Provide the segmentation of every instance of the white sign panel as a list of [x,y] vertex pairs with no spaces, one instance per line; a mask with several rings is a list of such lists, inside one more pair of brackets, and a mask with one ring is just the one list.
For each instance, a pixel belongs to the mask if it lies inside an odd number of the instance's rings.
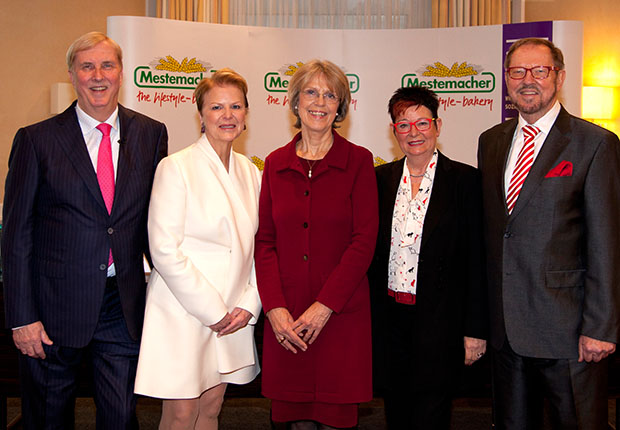
[[[198,138],[200,125],[192,90],[200,80],[219,68],[230,67],[248,80],[250,109],[247,121],[247,129],[235,143],[235,149],[244,153],[260,166],[266,155],[289,141],[296,131],[286,92],[289,79],[298,65],[315,58],[330,60],[341,67],[349,78],[352,99],[348,118],[341,124],[340,133],[348,139],[371,150],[378,162],[389,161],[402,156],[390,129],[387,105],[392,93],[401,86],[424,85],[436,91],[441,101],[439,116],[443,119],[440,148],[449,157],[475,165],[477,140],[480,133],[502,120],[503,50],[503,25],[444,29],[377,30],[343,30],[287,29],[221,25],[138,17],[108,17],[108,35],[120,44],[124,52],[124,81],[120,100],[124,105],[166,123],[170,137],[170,152],[174,152],[192,143]],[[578,35],[556,41],[570,61],[566,86],[577,90],[565,91],[563,103],[575,114],[579,114],[581,78],[581,22],[555,22],[548,23],[552,33]]]

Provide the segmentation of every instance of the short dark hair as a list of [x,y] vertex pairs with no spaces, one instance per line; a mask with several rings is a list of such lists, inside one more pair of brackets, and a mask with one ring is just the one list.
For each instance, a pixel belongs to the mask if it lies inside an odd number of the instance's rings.
[[516,50],[523,46],[529,45],[546,46],[550,51],[554,62],[554,66],[561,70],[565,68],[563,52],[550,41],[546,39],[530,37],[521,39],[511,45],[506,55],[504,66],[505,69],[510,67],[511,58]]
[[424,106],[430,110],[433,118],[437,118],[438,114],[439,102],[437,94],[433,91],[425,87],[419,86],[412,86],[408,87],[402,87],[396,90],[389,101],[388,110],[393,123],[395,121],[397,116],[401,114],[412,106]]
[[194,95],[196,99],[196,105],[199,112],[201,112],[203,106],[205,94],[215,86],[223,86],[228,85],[239,88],[244,96],[245,107],[249,109],[249,105],[247,97],[248,87],[246,80],[243,77],[233,70],[229,68],[223,68],[218,70],[210,77],[202,79],[198,84],[194,92]]

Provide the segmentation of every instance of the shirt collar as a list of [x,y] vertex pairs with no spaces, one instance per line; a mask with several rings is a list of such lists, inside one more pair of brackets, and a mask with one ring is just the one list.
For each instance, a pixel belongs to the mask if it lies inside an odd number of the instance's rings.
[[[85,135],[93,131],[101,122],[95,119],[90,116],[79,107],[79,104],[76,104],[75,108],[78,119],[79,124],[83,134]],[[110,124],[114,130],[118,131],[118,105],[113,112],[104,123]]]
[[[334,130],[332,130],[334,140],[332,146],[324,157],[318,168],[322,171],[328,167],[326,166],[335,167],[345,171],[347,165],[347,161],[349,157],[350,145],[353,145]],[[285,146],[286,150],[286,162],[277,168],[278,171],[291,168],[301,171],[301,166],[296,151],[296,144],[301,138],[301,132],[298,132],[296,136]],[[299,166],[299,168],[295,168],[295,166]]]
[[[548,135],[560,112],[561,106],[558,100],[556,100],[552,108],[544,115],[533,124],[532,124],[540,129],[540,131],[546,135]],[[526,120],[519,114],[519,119],[518,130],[521,130],[524,126],[528,124]]]

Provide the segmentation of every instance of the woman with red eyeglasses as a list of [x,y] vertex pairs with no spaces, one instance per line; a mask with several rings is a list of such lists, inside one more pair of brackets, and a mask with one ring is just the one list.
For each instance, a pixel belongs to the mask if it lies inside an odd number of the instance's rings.
[[448,159],[437,149],[437,142],[443,122],[438,116],[439,102],[436,93],[423,87],[405,87],[397,90],[389,101],[392,131],[405,157],[376,168],[379,197],[379,232],[374,258],[369,271],[372,312],[374,386],[384,396],[386,417],[389,429],[449,429],[453,388],[462,364],[470,365],[482,357],[486,350],[486,293],[483,274],[481,224],[481,192],[476,168]]

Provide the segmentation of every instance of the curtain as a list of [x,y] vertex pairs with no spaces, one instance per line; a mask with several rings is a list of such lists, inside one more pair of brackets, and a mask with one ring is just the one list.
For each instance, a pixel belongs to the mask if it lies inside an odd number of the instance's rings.
[[229,14],[228,10],[229,4],[229,0],[156,0],[156,16],[160,18],[164,18],[191,21],[229,24]]
[[394,29],[468,26],[510,23],[510,0],[157,0],[157,17],[192,21],[257,26],[304,28],[360,29]]
[[432,27],[454,27],[484,25],[490,25],[510,23],[511,19],[510,8],[511,4],[510,0],[432,0]]
[[280,27],[307,28],[351,29],[427,28],[431,26],[431,10],[429,0],[266,0],[226,0],[230,5],[230,22],[235,24]]

